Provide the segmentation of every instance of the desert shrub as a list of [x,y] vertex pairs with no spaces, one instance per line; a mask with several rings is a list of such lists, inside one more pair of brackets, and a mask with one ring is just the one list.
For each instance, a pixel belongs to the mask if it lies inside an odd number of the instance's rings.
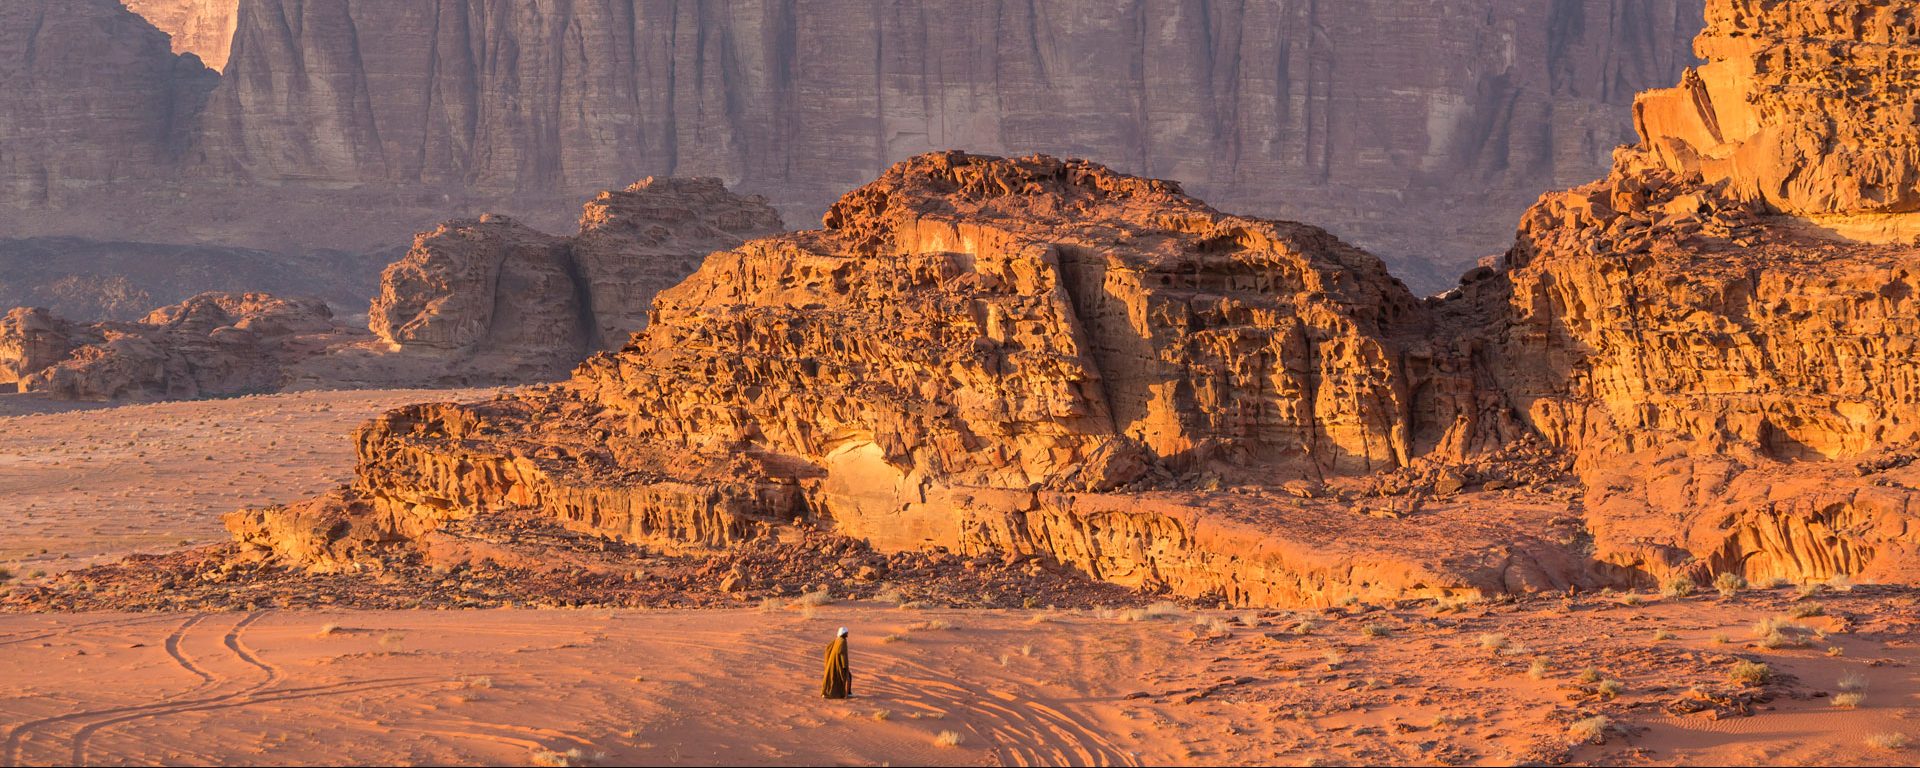
[[1729,598],[1733,597],[1741,590],[1747,587],[1747,582],[1741,575],[1730,572],[1723,572],[1716,577],[1714,585],[1716,589],[1722,597]]
[[1550,666],[1546,659],[1542,658],[1535,658],[1531,664],[1528,671],[1529,677],[1536,680],[1543,680],[1550,674]]
[[1662,586],[1662,595],[1671,598],[1682,598],[1690,596],[1694,593],[1697,585],[1691,577],[1683,576],[1675,576],[1668,579]]
[[1906,749],[1911,741],[1905,734],[1894,732],[1886,732],[1872,735],[1868,737],[1867,742],[1868,746],[1876,750],[1897,751]]
[[1362,634],[1370,638],[1384,638],[1391,635],[1391,630],[1387,627],[1377,623],[1365,625],[1362,630]]
[[1583,683],[1598,683],[1602,678],[1601,672],[1593,667],[1586,667],[1577,675],[1577,679]]
[[1479,636],[1479,646],[1482,650],[1493,651],[1499,651],[1508,647],[1510,643],[1509,638],[1503,634],[1493,633],[1484,633]]
[[1571,742],[1577,744],[1604,743],[1606,734],[1611,725],[1611,721],[1607,717],[1598,715],[1573,722],[1568,729],[1568,735]]
[[1621,681],[1610,679],[1600,681],[1596,686],[1595,693],[1605,699],[1613,699],[1619,697],[1625,690],[1625,686]]
[[1867,690],[1869,686],[1869,680],[1859,673],[1850,671],[1842,675],[1837,682],[1837,689],[1844,692],[1861,692]]
[[1736,683],[1751,686],[1761,685],[1771,680],[1774,674],[1767,664],[1750,661],[1741,661],[1734,664],[1729,671],[1729,679]]
[[955,731],[943,730],[936,735],[934,741],[935,745],[940,747],[947,748],[956,747],[964,741],[963,736]]
[[1831,703],[1835,708],[1846,709],[1857,709],[1864,700],[1864,694],[1856,692],[1849,692],[1847,693],[1840,693],[1831,697]]

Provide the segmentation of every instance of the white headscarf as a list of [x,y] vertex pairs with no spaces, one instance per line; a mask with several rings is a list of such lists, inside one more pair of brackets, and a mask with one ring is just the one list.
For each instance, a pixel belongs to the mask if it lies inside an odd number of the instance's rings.
[[838,631],[838,636],[848,636],[848,629],[842,626]]

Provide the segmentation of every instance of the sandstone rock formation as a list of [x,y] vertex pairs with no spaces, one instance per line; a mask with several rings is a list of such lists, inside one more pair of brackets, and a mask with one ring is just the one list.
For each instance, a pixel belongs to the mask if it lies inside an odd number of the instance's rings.
[[276,391],[288,383],[292,366],[352,337],[352,331],[335,323],[324,302],[310,299],[284,299],[263,294],[208,294],[155,310],[139,322],[107,322],[85,325],[66,322],[43,310],[16,309],[0,321],[0,384],[13,384],[21,392],[43,392],[62,399],[94,401],[176,399]]
[[1715,0],[1699,48],[1711,61],[1674,90],[1650,93],[1639,102],[1644,142],[1621,151],[1609,179],[1545,198],[1529,215],[1503,270],[1464,288],[1480,326],[1460,342],[1488,360],[1487,373],[1525,422],[1548,441],[1574,452],[1588,488],[1587,511],[1603,561],[1656,576],[1732,571],[1753,578],[1817,578],[1846,573],[1890,580],[1920,577],[1920,527],[1915,526],[1909,457],[1920,431],[1920,371],[1911,340],[1920,327],[1913,303],[1920,260],[1908,221],[1920,184],[1914,165],[1914,97],[1906,85],[1917,72],[1920,21],[1914,8],[1868,0],[1792,3]]
[[602,193],[585,207],[578,235],[571,238],[549,236],[501,216],[449,223],[419,236],[405,257],[388,267],[369,313],[369,329],[394,352],[424,360],[443,359],[445,370],[427,377],[464,381],[525,382],[561,378],[591,352],[618,348],[645,323],[647,309],[655,294],[691,274],[706,254],[783,230],[779,216],[758,197],[744,198],[728,192],[718,179],[648,178],[623,190]]
[[[1344,597],[1446,596],[1712,578],[1920,581],[1920,388],[1914,283],[1920,244],[1900,238],[1914,188],[1906,83],[1917,75],[1915,10],[1871,0],[1802,3],[1714,0],[1701,47],[1714,61],[1641,101],[1642,143],[1620,149],[1607,179],[1540,200],[1501,264],[1472,272],[1451,295],[1419,302],[1372,258],[1311,227],[1224,215],[1161,183],[1077,161],[938,153],[902,163],[832,207],[822,229],[760,240],[712,256],[688,281],[658,296],[650,325],[624,350],[590,359],[568,383],[473,405],[433,404],[398,410],[361,430],[358,481],[329,499],[236,515],[228,523],[241,540],[284,562],[334,569],[408,548],[441,525],[504,509],[533,510],[585,531],[639,541],[723,546],[767,536],[792,520],[830,528],[883,548],[1036,553],[1118,583],[1243,604],[1317,603]],[[1862,239],[1853,217],[1878,217]]]
[[[439,219],[508,210],[533,225],[541,208],[567,212],[576,196],[649,175],[712,175],[771,198],[790,217],[810,217],[896,160],[942,148],[1087,157],[1133,173],[1177,179],[1231,209],[1322,223],[1423,277],[1423,286],[1444,287],[1467,263],[1505,247],[1514,217],[1542,191],[1588,180],[1604,170],[1607,149],[1631,137],[1630,101],[1635,91],[1672,82],[1691,60],[1684,42],[1698,29],[1701,0],[1391,0],[1204,2],[813,2],[802,12],[776,4],[412,2],[353,0],[143,0],[134,6],[224,75],[207,109],[159,108],[156,84],[107,72],[79,87],[124,84],[93,99],[156,101],[146,120],[186,120],[192,135],[170,146],[192,162],[48,163],[49,183],[19,182],[84,208],[103,207],[70,189],[140,174],[118,206],[91,216],[23,216],[34,234],[192,242],[214,235],[247,247],[351,247],[376,228],[391,244]],[[58,135],[83,157],[120,148],[123,138],[76,114]],[[231,60],[222,68],[217,45],[192,42],[200,29],[232,24]],[[75,5],[112,6],[108,0],[19,0],[20,14]],[[165,51],[152,31],[128,32],[115,49]],[[39,38],[7,55],[38,49],[96,50],[83,42]],[[231,216],[270,196],[273,215]],[[47,126],[0,122],[0,138]],[[350,211],[359,227],[326,225]],[[334,216],[288,213],[323,207]]]
[[[637,541],[723,546],[760,538],[801,518],[885,548],[1038,553],[1119,583],[1258,605],[1331,600],[1343,595],[1487,593],[1594,583],[1555,542],[1574,537],[1555,505],[1524,501],[1490,514],[1460,500],[1434,500],[1415,521],[1412,501],[1354,504],[1376,474],[1412,471],[1407,348],[1424,345],[1425,309],[1377,260],[1310,226],[1224,215],[1183,194],[1177,184],[1126,176],[1086,162],[941,153],[905,161],[831,208],[823,229],[758,240],[709,257],[697,273],[656,299],[650,324],[621,352],[593,357],[567,383],[485,403],[425,405],[394,412],[361,431],[359,480],[336,496],[231,517],[236,536],[293,563],[345,568],[457,520],[507,507],[527,507],[588,531]],[[1419,531],[1438,522],[1455,536],[1433,543]]]

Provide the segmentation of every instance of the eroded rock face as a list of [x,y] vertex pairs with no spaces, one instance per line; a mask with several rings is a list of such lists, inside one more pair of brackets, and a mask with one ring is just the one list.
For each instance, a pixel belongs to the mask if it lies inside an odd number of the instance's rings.
[[264,294],[209,293],[157,310],[138,322],[69,323],[41,310],[14,310],[0,325],[0,371],[9,371],[20,392],[43,392],[61,399],[93,401],[179,399],[276,391],[289,383],[293,366],[353,337],[352,331],[335,323],[325,303],[315,299],[285,299]]
[[549,236],[500,215],[452,222],[418,236],[407,254],[384,271],[380,292],[369,310],[369,329],[395,353],[429,364],[439,360],[439,370],[419,373],[431,380],[523,382],[560,379],[591,352],[621,347],[645,323],[647,307],[656,293],[688,276],[708,253],[734,247],[750,238],[778,233],[783,227],[778,215],[760,198],[735,196],[716,179],[648,179],[619,191],[604,192],[585,207],[579,233],[572,238]]
[[1854,238],[1830,224],[1837,218],[1897,215],[1920,190],[1912,169],[1913,101],[1904,84],[1916,74],[1914,8],[1865,0],[1799,3],[1716,1],[1699,48],[1712,60],[1675,90],[1650,93],[1639,102],[1644,142],[1621,150],[1609,178],[1541,201],[1528,215],[1503,271],[1465,287],[1481,328],[1466,334],[1517,414],[1545,439],[1574,452],[1589,486],[1588,512],[1605,560],[1658,575],[1729,570],[1757,579],[1910,571],[1916,535],[1901,474],[1854,471],[1911,448],[1920,432],[1920,365],[1912,341],[1920,326],[1914,302],[1920,247],[1885,236]]

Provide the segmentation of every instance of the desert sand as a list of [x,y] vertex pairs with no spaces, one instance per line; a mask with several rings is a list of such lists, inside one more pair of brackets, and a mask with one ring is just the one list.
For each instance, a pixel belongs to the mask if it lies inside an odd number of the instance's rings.
[[226,539],[219,516],[243,507],[287,501],[341,484],[353,477],[353,430],[375,415],[402,404],[440,399],[471,399],[485,390],[389,390],[320,392],[113,407],[59,402],[26,395],[0,395],[0,527],[0,564],[22,578],[110,561],[135,552],[168,550]]
[[[961,610],[874,601],[707,610],[291,611],[0,615],[0,764],[356,763],[995,764],[1300,764],[1348,761],[1483,764],[1536,760],[1639,764],[1912,762],[1915,751],[1885,748],[1896,734],[1920,738],[1920,611],[1905,590],[1845,586],[1800,597],[1795,588],[1745,590],[1733,598],[1590,594],[1502,603],[1350,605],[1315,611],[1205,611],[1173,606],[1101,610]],[[310,393],[44,413],[4,419],[9,523],[33,538],[3,543],[24,568],[53,567],[220,537],[218,515],[235,507],[297,498],[349,477],[353,460],[345,433],[377,409],[450,392]],[[817,698],[819,654],[837,626],[853,630],[856,698],[828,703]],[[1743,659],[1766,664],[1777,677],[1763,689],[1732,686],[1728,674]],[[1805,629],[1770,650],[1753,625],[1780,616]],[[1857,710],[1833,706],[1849,673],[1867,685]],[[1597,744],[1568,728],[1595,715],[1610,719]],[[205,462],[216,448],[252,462]],[[8,399],[15,411],[50,408]]]
[[[560,764],[1294,764],[1373,763],[1504,764],[1532,760],[1614,764],[1910,764],[1913,752],[1885,749],[1888,735],[1920,732],[1920,681],[1912,600],[1860,588],[1797,601],[1825,612],[1801,621],[1830,633],[1805,648],[1763,649],[1750,626],[1794,603],[1788,589],[1626,604],[1618,597],[1474,606],[1452,611],[1349,608],[1313,616],[1306,635],[1292,613],[963,611],[857,604],[797,610],[284,612],[22,615],[0,617],[0,730],[4,765],[237,763]],[[1747,717],[1670,713],[1689,687],[1723,688],[1735,657],[1759,659],[1776,674],[1775,697]],[[836,626],[854,633],[855,698],[834,703],[818,699],[819,655]],[[1571,745],[1570,723],[1598,714],[1610,718],[1599,742]],[[1832,696],[1851,673],[1867,687],[1857,709],[1837,709]],[[1623,688],[1608,700],[1578,677],[1590,665]],[[1529,674],[1535,659],[1546,660],[1542,680]],[[957,746],[938,744],[943,731],[959,735]]]

